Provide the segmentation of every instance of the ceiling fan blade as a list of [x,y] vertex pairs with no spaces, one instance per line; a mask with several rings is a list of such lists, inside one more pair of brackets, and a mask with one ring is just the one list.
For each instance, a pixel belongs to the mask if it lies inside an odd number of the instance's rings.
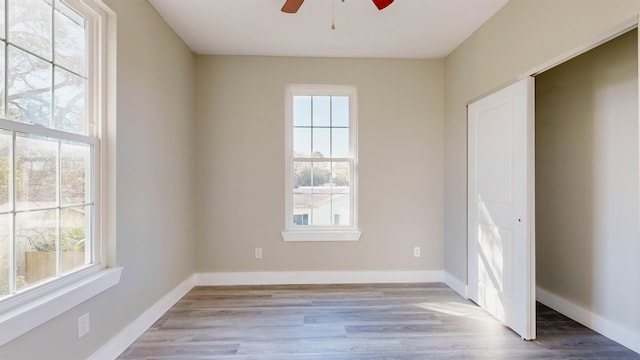
[[379,10],[381,10],[385,8],[391,4],[395,0],[373,0],[373,2]]
[[281,10],[282,12],[289,13],[296,13],[304,1],[305,0],[286,0],[286,1]]

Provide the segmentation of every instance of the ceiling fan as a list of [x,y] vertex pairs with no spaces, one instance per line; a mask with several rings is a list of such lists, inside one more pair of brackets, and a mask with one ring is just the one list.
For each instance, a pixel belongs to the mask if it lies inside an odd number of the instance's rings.
[[[304,0],[286,0],[281,10],[282,12],[289,13],[296,13],[301,6]],[[380,10],[384,9],[391,4],[395,0],[372,0],[376,7]]]

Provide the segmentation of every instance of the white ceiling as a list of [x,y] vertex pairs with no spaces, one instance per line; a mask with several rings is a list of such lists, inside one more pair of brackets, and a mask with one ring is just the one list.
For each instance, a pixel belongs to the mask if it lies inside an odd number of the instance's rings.
[[[452,51],[505,4],[509,0],[397,0],[380,12],[370,0],[306,0],[297,14],[287,14],[280,11],[285,0],[148,0],[195,54],[336,57],[413,58],[443,58]],[[332,7],[335,8],[335,30],[330,29],[332,21]]]

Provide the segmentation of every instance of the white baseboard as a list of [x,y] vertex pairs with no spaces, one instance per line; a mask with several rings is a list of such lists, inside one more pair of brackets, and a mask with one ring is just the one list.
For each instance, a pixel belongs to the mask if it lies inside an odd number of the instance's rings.
[[194,274],[181,283],[158,301],[114,337],[87,360],[110,360],[115,359],[120,355],[139,337],[147,330],[168,310],[196,285],[196,276]]
[[541,287],[536,287],[536,297],[537,301],[547,306],[593,330],[603,335],[640,354],[640,333],[617,324],[571,302]]
[[297,284],[338,284],[361,283],[408,283],[431,282],[443,282],[443,271],[300,271],[298,272],[233,272],[211,273],[202,273],[196,274],[196,281],[197,285],[207,286],[234,285],[274,285]]
[[467,285],[463,282],[457,278],[445,271],[444,274],[444,283],[464,298],[466,299],[470,298],[468,296]]

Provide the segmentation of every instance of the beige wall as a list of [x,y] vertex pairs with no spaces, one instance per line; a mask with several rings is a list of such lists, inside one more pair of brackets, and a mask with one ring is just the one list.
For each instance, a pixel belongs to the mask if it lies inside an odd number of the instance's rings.
[[[354,270],[441,270],[443,254],[443,61],[398,60],[209,56],[197,56],[198,200],[199,227],[198,272],[251,271]],[[362,234],[359,242],[340,242],[288,243],[283,241],[280,234],[284,225],[284,86],[291,84],[355,84],[358,93],[359,159],[359,223]],[[258,261],[253,258],[255,246],[263,248],[264,258]],[[413,258],[413,246],[422,246],[422,258]]]
[[[18,359],[83,359],[93,353],[157,301],[195,271],[195,229],[193,196],[193,140],[195,57],[145,0],[107,0],[108,4],[118,15],[117,138],[117,226],[116,263],[125,267],[120,284],[0,348],[0,356],[3,360]],[[76,336],[77,317],[90,311],[92,331],[80,341]]]
[[[105,0],[118,14],[118,46],[117,263],[125,267],[121,284],[0,348],[3,359],[39,358],[46,353],[48,359],[86,358],[194,271],[353,270],[437,270],[444,269],[462,280],[466,279],[466,102],[515,78],[523,72],[581,44],[638,14],[639,0],[513,0],[444,61],[267,58],[263,57],[195,57],[145,0]],[[289,83],[342,83],[356,85],[359,94],[360,210],[361,241],[353,243],[284,243],[279,235],[284,223],[283,106],[284,86]],[[90,311],[92,332],[80,341],[75,338],[77,316]],[[253,260],[253,247],[263,247],[265,258],[259,261]],[[423,246],[423,258],[412,258],[412,246]]]
[[639,230],[638,151],[638,38],[635,30],[536,77],[536,265],[538,286],[629,328],[640,330],[640,308],[637,303],[640,293],[640,271],[636,271],[640,254]]
[[467,102],[513,80],[525,72],[592,40],[602,34],[637,15],[640,9],[640,0],[512,0],[445,59],[445,249],[445,270],[465,283],[467,278],[466,259],[466,157],[467,137],[466,106]]

